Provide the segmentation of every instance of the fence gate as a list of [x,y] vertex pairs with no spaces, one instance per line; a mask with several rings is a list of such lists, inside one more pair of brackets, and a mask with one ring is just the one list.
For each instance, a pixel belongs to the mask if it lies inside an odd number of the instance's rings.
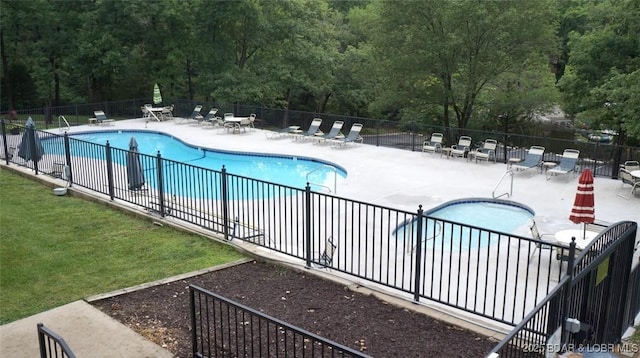
[[572,280],[567,299],[567,318],[577,319],[581,324],[564,340],[570,348],[598,344],[611,344],[618,343],[627,327],[626,312],[627,303],[632,293],[629,280],[633,261],[637,222],[622,222],[611,226],[603,231],[589,248],[583,251],[577,258],[572,274]]

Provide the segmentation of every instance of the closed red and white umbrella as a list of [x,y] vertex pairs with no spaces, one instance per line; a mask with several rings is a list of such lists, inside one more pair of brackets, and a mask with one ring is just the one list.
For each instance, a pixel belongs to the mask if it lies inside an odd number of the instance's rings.
[[587,223],[593,223],[595,220],[594,193],[594,186],[593,188],[594,181],[592,173],[590,169],[585,169],[579,177],[579,182],[573,206],[569,218],[572,222],[585,224],[585,231]]

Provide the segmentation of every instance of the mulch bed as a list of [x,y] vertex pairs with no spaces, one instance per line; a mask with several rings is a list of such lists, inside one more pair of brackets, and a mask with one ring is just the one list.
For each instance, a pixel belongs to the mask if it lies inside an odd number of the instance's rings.
[[483,357],[496,345],[496,341],[458,327],[385,302],[373,296],[357,293],[338,283],[318,277],[309,273],[267,263],[253,261],[209,273],[92,302],[94,306],[151,340],[167,349],[178,357],[192,357],[191,348],[189,301],[189,285],[193,284],[298,327],[375,357]]

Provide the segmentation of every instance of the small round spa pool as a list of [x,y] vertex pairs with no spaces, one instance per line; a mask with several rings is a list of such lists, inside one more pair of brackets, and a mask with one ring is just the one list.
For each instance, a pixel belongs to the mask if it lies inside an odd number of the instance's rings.
[[[510,234],[533,218],[535,212],[530,208],[522,204],[506,200],[482,198],[470,198],[451,201],[423,213],[428,217],[423,219],[422,236],[423,245],[428,248],[450,251],[455,250],[482,249],[496,244],[498,240],[491,240],[492,236],[498,236],[493,233]],[[394,232],[395,237],[401,238],[415,246],[417,233],[417,219],[398,226]]]

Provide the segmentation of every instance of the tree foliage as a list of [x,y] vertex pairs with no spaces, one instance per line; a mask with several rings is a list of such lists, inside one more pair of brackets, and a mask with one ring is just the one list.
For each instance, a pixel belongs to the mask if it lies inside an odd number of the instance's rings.
[[[166,101],[183,98],[214,101],[222,106],[238,103],[381,118],[458,127],[491,127],[512,130],[527,128],[526,122],[558,103],[556,80],[562,91],[562,106],[570,115],[588,119],[596,125],[617,126],[633,135],[638,135],[635,81],[638,68],[639,2],[631,0],[594,1],[590,0],[490,1],[468,0],[432,1],[338,0],[224,1],[192,0],[94,0],[88,1],[0,0],[0,55],[2,62],[1,110],[56,105],[72,102],[151,98],[153,85],[158,82]],[[617,103],[615,111],[603,109],[602,102]]]
[[[554,9],[552,1],[526,2],[504,2],[465,0],[450,1],[406,2],[399,6],[393,1],[382,1],[376,5],[379,25],[373,35],[372,40],[377,50],[377,57],[385,75],[384,83],[388,85],[379,99],[388,98],[391,109],[401,103],[403,109],[413,108],[412,115],[423,111],[428,117],[434,114],[434,109],[440,109],[439,118],[449,127],[452,115],[458,127],[465,128],[474,116],[475,106],[479,98],[489,87],[493,91],[511,91],[511,85],[505,79],[509,73],[518,74],[528,61],[538,63],[541,58],[547,58],[552,51],[555,39],[553,35]],[[538,66],[530,66],[528,71],[549,72]],[[523,83],[527,78],[513,78],[512,82]],[[536,76],[529,79],[536,80],[543,76]]]
[[640,103],[637,96],[640,90],[639,72],[640,66],[640,3],[632,0],[612,0],[610,1],[580,1],[575,3],[572,11],[589,15],[584,25],[577,27],[568,35],[568,58],[567,69],[559,84],[562,91],[565,110],[573,116],[595,128],[620,130],[619,140],[623,140],[629,134],[640,138]]

